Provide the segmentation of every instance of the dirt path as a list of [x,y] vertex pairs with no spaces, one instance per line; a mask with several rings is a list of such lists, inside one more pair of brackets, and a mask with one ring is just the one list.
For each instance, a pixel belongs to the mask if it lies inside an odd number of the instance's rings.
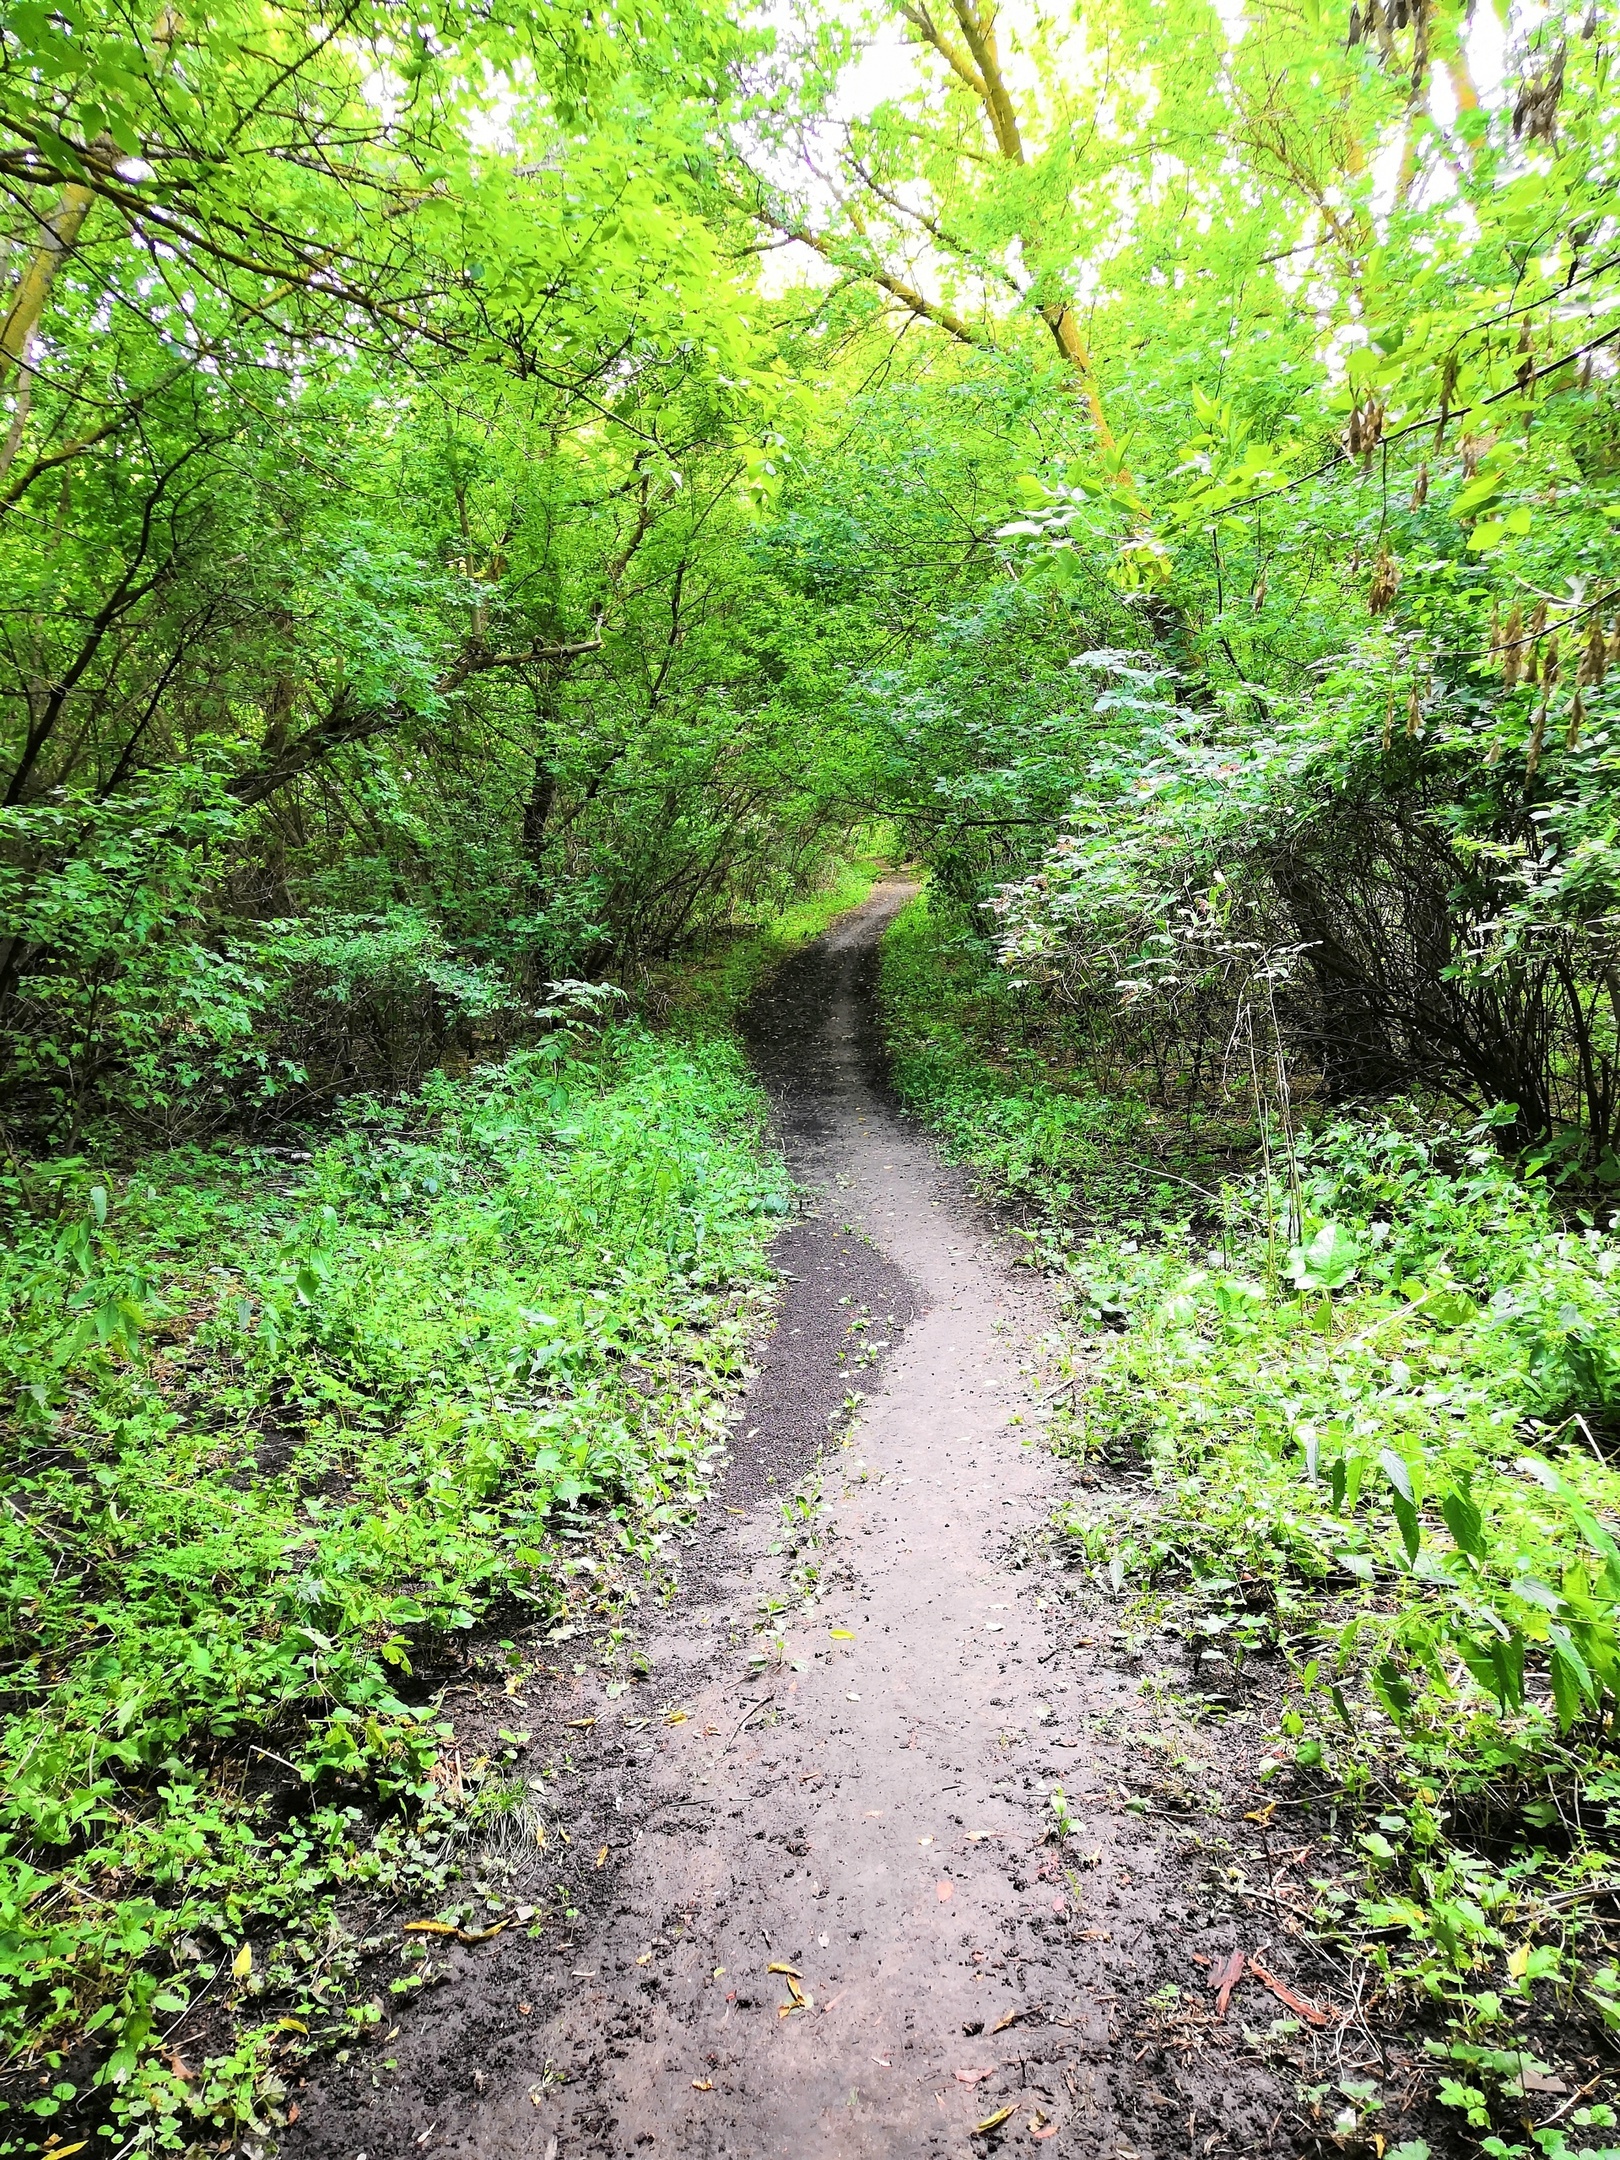
[[[755,1049],[811,1211],[789,1236],[787,1306],[746,1409],[725,1506],[763,1505],[710,1520],[731,1527],[649,1653],[673,1723],[647,1719],[644,1688],[613,1702],[580,1699],[579,1838],[608,1847],[601,1912],[567,1943],[462,1952],[455,1985],[393,2040],[397,2080],[353,2069],[307,2100],[291,2150],[395,2160],[416,2152],[577,2160],[586,2155],[965,2155],[988,2147],[1140,2160],[1296,2149],[1281,2119],[1294,2094],[1231,2020],[1151,1998],[1168,1983],[1201,1989],[1194,1953],[1216,1957],[1253,1935],[1211,1885],[1224,1767],[1143,1695],[1143,1667],[1105,1607],[1092,1635],[1040,1539],[1064,1480],[1041,1442],[1030,1395],[1050,1312],[920,1136],[893,1112],[878,1083],[870,1032],[876,942],[909,890],[888,884],[783,974],[756,1015]],[[769,1495],[800,1478],[839,1396],[865,1387],[866,1407],[826,1459],[822,1511],[789,1551]],[[766,1600],[782,1607],[780,1654],[762,1661],[754,1622]],[[1140,1795],[1154,1778],[1193,1816],[1172,1830]],[[1075,1817],[1065,1845],[1051,1841],[1057,1784]],[[793,1573],[818,1567],[823,1595],[807,1608]],[[1262,2033],[1278,2005],[1255,1990],[1247,2015]],[[865,1369],[856,1345],[888,1341],[887,1361]],[[873,1325],[852,1339],[849,1319],[865,1305]]]

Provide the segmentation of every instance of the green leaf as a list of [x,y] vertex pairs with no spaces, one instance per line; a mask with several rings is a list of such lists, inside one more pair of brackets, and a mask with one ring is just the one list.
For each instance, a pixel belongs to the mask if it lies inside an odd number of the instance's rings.
[[1414,1490],[1409,1469],[1404,1459],[1392,1449],[1386,1448],[1380,1452],[1379,1463],[1395,1493],[1409,1504],[1414,1502]]
[[1392,1660],[1384,1659],[1374,1668],[1371,1676],[1375,1690],[1392,1716],[1398,1721],[1405,1718],[1410,1711],[1413,1699],[1412,1689]]
[[1469,1493],[1460,1489],[1441,1497],[1440,1510],[1458,1548],[1475,1559],[1483,1561],[1486,1557],[1482,1514]]

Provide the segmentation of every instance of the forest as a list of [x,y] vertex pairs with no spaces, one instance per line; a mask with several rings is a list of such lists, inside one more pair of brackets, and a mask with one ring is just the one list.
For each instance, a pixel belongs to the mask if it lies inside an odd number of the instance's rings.
[[[1096,1469],[1049,1525],[1075,1575],[1233,1688],[1265,1674],[1265,1787],[1330,1804],[1349,1858],[1294,1891],[1349,1988],[1426,2049],[1424,2136],[1403,2141],[1353,2079],[1302,2104],[1314,2151],[1579,2155],[1620,2136],[1620,951],[1620,20],[1607,0],[888,0],[735,7],[636,0],[6,0],[0,25],[0,995],[0,2155],[275,2150],[295,2075],[376,2025],[355,1902],[441,1901],[511,1795],[448,1796],[437,1675],[520,1657],[529,1629],[578,1629],[612,1693],[637,1682],[636,1607],[672,1580],[775,1306],[772,1242],[798,1203],[745,1042],[757,986],[891,872],[921,887],[883,943],[879,1002],[896,1096],[999,1213],[1054,1301],[1060,1459]],[[170,2040],[206,1997],[208,2042]]]

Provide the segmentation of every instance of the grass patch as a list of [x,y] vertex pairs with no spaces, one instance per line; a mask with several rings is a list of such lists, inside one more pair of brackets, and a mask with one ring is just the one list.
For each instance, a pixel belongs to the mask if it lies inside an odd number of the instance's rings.
[[889,866],[883,857],[872,855],[839,864],[826,885],[765,922],[719,944],[701,961],[680,966],[659,987],[659,1002],[685,1025],[727,1025],[735,1020],[757,987],[794,952],[821,935],[838,916],[861,904]]
[[[0,2016],[9,2118],[0,2153],[35,2151],[63,2119],[93,2119],[149,2150],[273,2127],[281,2085],[271,2052],[345,2031],[344,1983],[360,1953],[338,1916],[358,1901],[437,1890],[455,1872],[439,1773],[452,1736],[433,1693],[475,1631],[599,1626],[666,1571],[662,1549],[701,1491],[767,1278],[766,1245],[788,1195],[740,1049],[714,1028],[660,1036],[627,1022],[568,1030],[464,1080],[437,1075],[410,1102],[358,1104],[303,1152],[231,1144],[148,1157],[119,1175],[82,1161],[17,1167],[1,1186],[8,1423],[0,1543],[5,1784],[0,1804]],[[183,2071],[162,2037],[203,1995],[235,2014],[232,2049]]]
[[[1620,1247],[1613,1212],[1569,1208],[1537,1169],[1504,1161],[1490,1120],[1448,1121],[1409,1104],[1316,1120],[1269,1179],[1243,1158],[1243,1117],[1195,1126],[1143,1098],[1102,1100],[977,944],[918,906],[900,920],[885,951],[884,996],[900,1093],[995,1190],[1022,1203],[1032,1259],[1051,1272],[1062,1303],[1077,1406],[1057,1427],[1060,1448],[1147,1469],[1153,1506],[1097,1488],[1069,1504],[1059,1530],[1101,1578],[1181,1630],[1192,1669],[1265,1717],[1263,1775],[1276,1794],[1332,1803],[1345,1837],[1302,1890],[1321,1936],[1369,1969],[1369,1988],[1428,2032],[1437,2098],[1479,2150],[1496,2155],[1608,2151],[1615,2114],[1593,2080],[1620,2020],[1620,1469]],[[1552,2080],[1589,2103],[1564,2112]]]

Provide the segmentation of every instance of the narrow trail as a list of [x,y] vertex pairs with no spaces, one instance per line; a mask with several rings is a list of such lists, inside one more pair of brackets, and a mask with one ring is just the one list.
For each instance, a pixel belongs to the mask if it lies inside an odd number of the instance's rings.
[[[1123,1804],[1172,1754],[1165,1740],[1146,1769],[1139,1728],[1169,1729],[1109,1611],[1081,1613],[1038,1544],[1065,1477],[1041,1442],[1032,1392],[1051,1315],[1038,1281],[1019,1271],[953,1176],[883,1094],[872,1008],[877,941],[911,889],[891,882],[783,972],[754,1014],[754,1050],[810,1210],[788,1237],[786,1306],[740,1423],[737,1454],[696,1581],[649,1646],[658,1696],[678,1702],[677,1723],[645,1723],[645,1694],[585,1703],[596,1767],[580,1773],[614,1871],[608,1901],[557,1958],[514,1942],[517,1959],[474,1967],[400,2036],[400,2087],[378,2098],[330,2090],[290,2149],[389,2160],[416,2152],[561,2160],[610,2155],[967,2155],[990,2147],[1135,2160],[1294,2150],[1277,2125],[1293,2095],[1231,2021],[1151,2011],[1165,1980],[1201,1989],[1195,1954],[1223,1955],[1241,1939],[1227,1908],[1197,1882],[1182,1840]],[[879,1380],[825,1466],[813,1550],[782,1551],[779,1509],[736,1505],[790,1486],[809,1468],[830,1400]],[[782,1654],[760,1666],[754,1621],[766,1599],[782,1604]],[[1221,1765],[1185,1756],[1183,1786],[1219,1792]],[[1052,1786],[1064,1787],[1075,1828],[1061,1851],[1053,1841]],[[808,1558],[821,1570],[821,1596],[808,1607],[789,1579]],[[893,1344],[882,1364],[861,1368],[854,1341]],[[874,1317],[863,1339],[848,1333],[862,1303]],[[1209,1748],[1182,1728],[1175,1747]]]

